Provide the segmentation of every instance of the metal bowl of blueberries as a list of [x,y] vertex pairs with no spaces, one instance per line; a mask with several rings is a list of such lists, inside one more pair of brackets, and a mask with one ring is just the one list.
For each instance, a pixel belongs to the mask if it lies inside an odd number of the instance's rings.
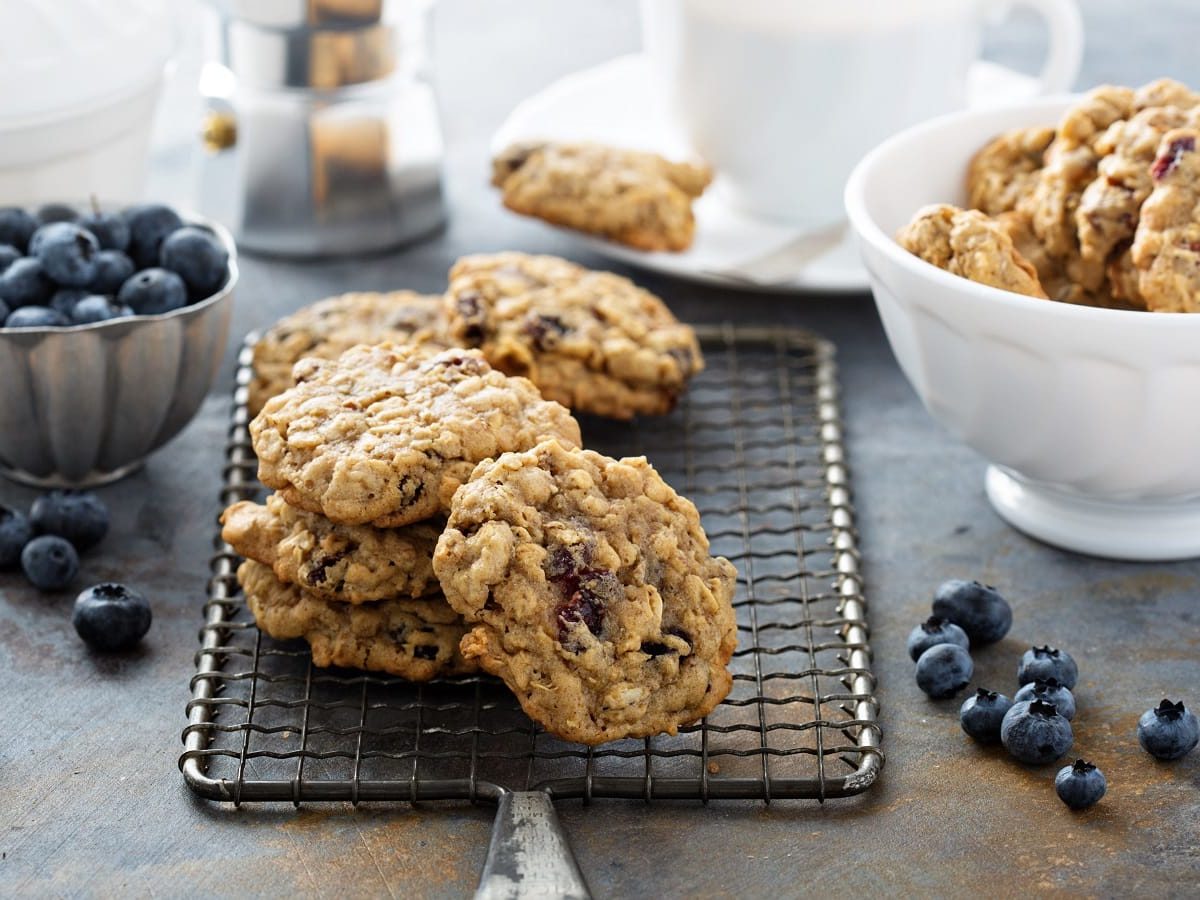
[[36,210],[0,208],[0,371],[0,473],[35,486],[89,486],[111,482],[135,470],[149,454],[175,436],[194,416],[212,384],[225,349],[237,276],[236,253],[231,236],[218,225],[182,215],[162,204],[146,204],[115,210],[51,204]]

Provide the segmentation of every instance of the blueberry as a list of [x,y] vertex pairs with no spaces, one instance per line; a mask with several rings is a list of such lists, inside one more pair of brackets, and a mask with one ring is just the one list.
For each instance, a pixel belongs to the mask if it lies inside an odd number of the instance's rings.
[[163,241],[160,257],[161,266],[180,275],[187,286],[192,300],[197,301],[213,295],[224,285],[228,274],[228,252],[219,240],[211,232],[188,226],[176,230]]
[[962,628],[974,644],[992,643],[1001,639],[1009,631],[1012,621],[1012,612],[1009,605],[994,587],[984,585],[977,581],[950,580],[943,583],[936,591],[932,607],[934,615],[947,619]]
[[139,268],[153,267],[158,265],[161,246],[165,238],[183,225],[182,219],[169,207],[157,203],[131,207],[123,211],[122,216],[130,228],[129,254]]
[[76,222],[79,216],[75,208],[65,204],[51,203],[39,207],[36,214],[37,221],[42,225],[61,222]]
[[86,290],[75,288],[62,288],[54,293],[49,304],[51,308],[69,318],[76,305],[90,293]]
[[23,253],[27,248],[31,237],[37,227],[37,221],[26,210],[16,207],[0,208],[0,243],[11,245]]
[[1200,725],[1195,714],[1186,708],[1182,702],[1173,703],[1164,698],[1159,706],[1146,711],[1139,720],[1137,732],[1139,742],[1146,751],[1160,760],[1176,760],[1186,755],[1200,743]]
[[1072,810],[1081,810],[1092,806],[1105,795],[1107,788],[1106,780],[1102,772],[1093,764],[1082,759],[1077,759],[1073,765],[1062,768],[1057,774],[1055,780],[1055,789],[1060,799]]
[[83,552],[100,542],[108,531],[110,519],[108,509],[93,491],[65,489],[51,491],[39,497],[31,507],[31,521],[38,533],[55,535],[70,541],[78,551]]
[[25,306],[12,311],[5,320],[4,328],[30,328],[63,327],[71,324],[69,319],[61,313],[49,307],[39,306]]
[[12,263],[21,258],[22,254],[17,248],[9,244],[0,243],[0,273],[3,273]]
[[913,661],[917,660],[926,649],[940,643],[953,643],[969,651],[970,645],[968,637],[958,626],[942,618],[932,616],[912,630],[907,640],[907,650]]
[[1039,680],[1025,684],[1018,690],[1014,697],[1015,702],[1030,701],[1037,699],[1052,704],[1056,707],[1060,715],[1069,720],[1074,718],[1076,711],[1076,702],[1071,691],[1054,679]]
[[91,295],[80,301],[73,309],[70,317],[73,324],[91,324],[134,315],[133,310],[126,305],[116,302],[110,297],[99,295]]
[[103,583],[88,588],[79,594],[75,601],[72,622],[78,634],[91,649],[107,652],[118,652],[132,649],[148,631],[152,620],[151,609],[146,599],[139,593],[119,583]]
[[78,571],[79,559],[75,548],[67,541],[60,537],[52,535],[45,535],[33,539],[27,543],[21,553],[21,563],[25,576],[34,586],[43,591],[60,590],[68,585]]
[[23,512],[0,504],[0,569],[8,570],[16,567],[19,562],[23,548],[34,536],[33,527],[27,516]]
[[1059,714],[1053,705],[1036,699],[1032,701],[1015,702],[1002,720],[1001,733],[1001,742],[1013,757],[1024,763],[1038,765],[1051,762],[1059,758],[1069,750],[1073,742],[1073,734],[1070,722]]
[[1068,689],[1074,689],[1078,678],[1078,668],[1072,657],[1064,651],[1046,645],[1041,647],[1035,646],[1025,652],[1020,661],[1017,672],[1018,683],[1022,685],[1039,680],[1044,681],[1054,680]]
[[58,284],[69,287],[84,287],[92,281],[96,274],[95,256],[100,252],[99,242],[91,233],[71,222],[56,222],[44,226],[35,234],[36,256],[41,260],[45,273]]
[[54,283],[46,276],[41,262],[37,258],[28,257],[15,260],[0,276],[0,299],[13,308],[30,305],[41,305],[48,302],[54,290]]
[[135,272],[135,267],[132,261],[124,252],[117,250],[102,250],[95,256],[96,268],[96,274],[89,286],[89,290],[93,293],[99,294],[116,295],[121,287]]
[[1004,716],[1012,706],[1013,701],[1003,694],[979,688],[974,696],[968,697],[960,709],[960,723],[963,731],[976,740],[982,742],[1000,742],[1001,726]]
[[101,248],[107,250],[125,251],[130,243],[130,227],[124,218],[118,214],[93,211],[84,214],[80,219],[78,224],[93,234],[96,238]]
[[126,281],[119,290],[117,297],[119,302],[128,306],[138,315],[152,315],[164,313],[183,307],[187,304],[187,289],[181,278],[175,273],[159,268],[148,268],[139,272]]
[[959,645],[945,643],[936,645],[924,651],[917,661],[916,678],[918,687],[931,698],[938,699],[951,697],[968,684],[973,673],[973,662],[966,650]]

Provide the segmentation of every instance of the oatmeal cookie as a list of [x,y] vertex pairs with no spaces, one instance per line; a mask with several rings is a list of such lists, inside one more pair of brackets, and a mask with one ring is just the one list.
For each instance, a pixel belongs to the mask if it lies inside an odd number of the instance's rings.
[[659,298],[616,274],[589,270],[557,257],[502,253],[465,257],[452,267],[444,311],[449,338],[463,346],[478,347],[493,366],[509,374],[529,377],[547,399],[558,401],[572,410],[625,419],[638,414],[661,414],[671,411],[689,379],[704,367],[694,330],[678,321]]
[[929,263],[961,277],[1005,290],[1045,299],[1047,295],[1039,281],[1037,271],[1017,250],[1011,237],[1000,225],[977,210],[962,210],[948,204],[938,204],[925,207],[917,212],[912,221],[898,232],[897,240],[905,249]]
[[694,504],[678,496],[643,458],[615,460],[590,451],[569,449],[551,440],[527,452],[507,454],[481,464],[454,499],[450,522],[437,547],[434,565],[450,603],[472,626],[461,644],[464,655],[506,682],[529,715],[558,737],[588,744],[668,732],[708,714],[725,696],[733,683],[727,666],[736,644],[736,623],[731,603],[737,571],[726,559],[712,556]]
[[597,235],[643,250],[681,251],[691,246],[695,225],[691,204],[711,182],[712,174],[707,166],[669,161],[659,155],[589,143],[528,142],[510,146],[493,161],[492,184],[501,189],[503,202],[508,209],[562,226]]
[[561,405],[543,399],[528,379],[509,377],[491,367],[477,350],[446,350],[429,357],[419,348],[385,344],[354,347],[335,360],[305,359],[295,366],[296,385],[268,402],[249,426],[261,482],[277,490],[288,504],[321,514],[337,524],[397,527],[448,511],[451,496],[479,461],[508,451],[529,449],[545,438],[557,438],[574,447],[580,443],[579,425]]
[[440,597],[394,599],[368,604],[353,605],[326,601],[276,579],[270,568],[249,559],[241,564],[237,572],[248,606],[261,632],[280,640],[302,638],[310,645],[313,664],[319,667],[337,666],[385,672],[418,682],[477,671],[477,664],[464,658],[458,648],[466,628],[462,620]]
[[967,180],[969,206],[991,216],[996,216],[1016,209],[1019,201],[1033,190],[1044,162],[1045,151],[1055,137],[1055,129],[1048,127],[1032,127],[1013,130],[997,137],[976,154],[969,164]]
[[1033,232],[1031,221],[1027,213],[1019,209],[997,215],[995,221],[1011,238],[1016,249],[1036,269],[1039,281],[1050,299],[1074,304],[1127,309],[1135,308],[1126,299],[1115,296],[1109,283],[1103,283],[1095,291],[1088,291],[1068,277],[1062,261],[1051,256]]
[[256,415],[268,399],[292,386],[292,368],[302,357],[333,359],[352,346],[385,342],[427,344],[434,350],[446,346],[440,339],[440,297],[422,295],[407,290],[385,293],[350,293],[317,302],[281,319],[266,332],[254,347],[248,406],[251,415]]
[[1200,312],[1200,154],[1197,150],[1200,134],[1197,129],[1180,129],[1164,134],[1151,171],[1155,187],[1143,206],[1130,258],[1138,271],[1138,289],[1149,310],[1166,312]]
[[336,525],[321,516],[289,506],[278,494],[271,494],[264,505],[245,500],[231,505],[222,515],[222,537],[240,554],[270,567],[281,581],[299,586],[307,592],[327,600],[359,603],[405,596],[417,597],[441,591],[432,570],[432,556],[443,523],[418,523],[394,529],[379,529],[368,526]]

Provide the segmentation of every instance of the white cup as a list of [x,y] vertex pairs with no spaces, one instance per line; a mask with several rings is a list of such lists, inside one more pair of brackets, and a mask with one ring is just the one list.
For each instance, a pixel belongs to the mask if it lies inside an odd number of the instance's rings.
[[1078,74],[1084,40],[1077,0],[831,0],[641,0],[645,49],[666,92],[668,106],[686,140],[718,173],[715,188],[729,205],[751,215],[814,229],[842,219],[842,191],[851,169],[867,151],[891,134],[920,121],[967,105],[967,72],[979,56],[984,22],[1017,6],[1033,9],[1044,18],[1050,38],[1047,59],[1039,76],[1037,94],[1069,90]]

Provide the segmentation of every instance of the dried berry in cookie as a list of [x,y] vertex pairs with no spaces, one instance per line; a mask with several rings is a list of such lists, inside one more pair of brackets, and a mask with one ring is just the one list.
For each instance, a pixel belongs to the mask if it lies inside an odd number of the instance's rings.
[[1200,130],[1180,129],[1166,134],[1161,142],[1151,171],[1155,186],[1142,208],[1131,257],[1138,271],[1138,289],[1149,310],[1167,312],[1200,312],[1200,152],[1196,149],[1200,143]]
[[481,464],[455,496],[448,527],[439,542],[434,565],[449,602],[472,626],[461,646],[465,655],[505,681],[530,716],[559,737],[589,744],[668,732],[708,714],[725,696],[733,683],[727,667],[737,640],[732,601],[736,572],[727,559],[712,557],[694,505],[677,495],[643,458],[615,460],[590,451],[569,449],[551,440],[528,452],[507,454]]

